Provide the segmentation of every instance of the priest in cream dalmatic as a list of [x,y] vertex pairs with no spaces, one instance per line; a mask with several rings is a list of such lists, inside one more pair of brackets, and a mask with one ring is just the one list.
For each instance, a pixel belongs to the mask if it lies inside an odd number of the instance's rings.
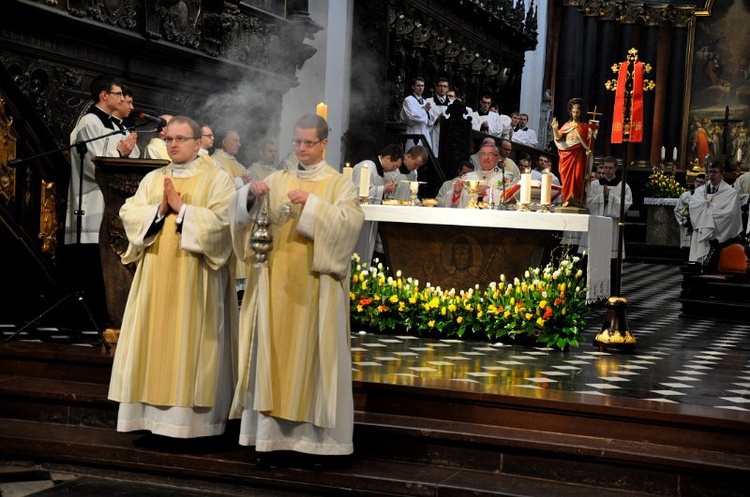
[[235,375],[236,352],[231,345],[236,343],[237,317],[236,298],[227,266],[232,250],[228,211],[229,200],[235,189],[230,176],[198,155],[201,142],[199,125],[188,117],[176,116],[166,126],[165,140],[172,163],[148,173],[141,182],[134,196],[128,199],[119,211],[129,242],[128,248],[122,258],[123,263],[138,263],[127,302],[112,371],[108,399],[120,402],[117,431],[148,430],[155,434],[181,438],[212,436],[223,432],[230,408]]
[[307,114],[295,124],[293,144],[299,163],[295,168],[278,171],[262,181],[253,182],[238,190],[230,205],[234,249],[240,259],[252,264],[251,240],[255,213],[267,200],[273,241],[266,267],[252,267],[241,310],[239,381],[232,408],[232,417],[241,417],[240,444],[254,445],[261,458],[273,459],[273,451],[293,451],[306,454],[341,456],[353,452],[353,403],[349,338],[349,287],[351,258],[364,218],[353,183],[325,162],[322,156],[327,145],[328,125],[319,115]]

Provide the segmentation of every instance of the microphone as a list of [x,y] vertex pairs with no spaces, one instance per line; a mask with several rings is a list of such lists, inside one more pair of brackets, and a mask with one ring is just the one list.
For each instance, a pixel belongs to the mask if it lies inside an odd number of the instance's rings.
[[162,128],[167,126],[167,121],[164,119],[160,117],[150,115],[144,112],[141,112],[137,114],[139,118],[148,120],[157,124],[158,124],[159,128]]

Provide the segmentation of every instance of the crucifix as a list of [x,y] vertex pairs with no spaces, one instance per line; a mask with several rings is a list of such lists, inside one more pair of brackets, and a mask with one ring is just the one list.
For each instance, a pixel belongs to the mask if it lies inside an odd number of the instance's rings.
[[729,134],[729,127],[730,123],[742,122],[742,119],[730,119],[730,110],[729,106],[726,106],[725,110],[724,119],[714,119],[710,121],[714,123],[718,123],[723,125],[722,138],[722,154],[725,160],[728,152],[727,146],[727,142]]
[[603,113],[600,113],[596,112],[597,108],[597,107],[595,104],[593,112],[587,112],[587,114],[592,115],[591,120],[597,121],[598,122],[597,116],[599,115],[603,115]]

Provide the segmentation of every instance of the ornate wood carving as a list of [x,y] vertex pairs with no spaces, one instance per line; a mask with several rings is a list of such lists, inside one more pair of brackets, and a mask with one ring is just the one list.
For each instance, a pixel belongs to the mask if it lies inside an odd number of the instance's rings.
[[16,172],[15,168],[5,165],[10,161],[16,159],[16,149],[17,139],[15,134],[12,129],[13,119],[6,111],[4,99],[0,98],[0,205],[10,206],[14,200],[16,193]]
[[57,186],[55,182],[49,182],[42,180],[41,185],[40,208],[40,217],[38,238],[41,240],[41,249],[54,259],[56,252],[56,235],[58,227],[56,212],[57,206]]

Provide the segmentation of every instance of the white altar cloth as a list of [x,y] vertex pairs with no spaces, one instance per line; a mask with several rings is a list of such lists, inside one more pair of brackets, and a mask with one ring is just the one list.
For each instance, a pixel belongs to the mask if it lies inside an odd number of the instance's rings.
[[373,246],[377,231],[375,227],[378,222],[464,226],[482,228],[496,228],[588,233],[588,245],[586,249],[588,255],[587,278],[588,289],[587,297],[589,301],[610,297],[610,254],[612,219],[608,217],[581,214],[522,212],[510,210],[464,209],[412,206],[368,205],[361,205],[365,215],[365,219],[357,249],[363,261],[369,263],[372,254],[367,252],[367,247]]

